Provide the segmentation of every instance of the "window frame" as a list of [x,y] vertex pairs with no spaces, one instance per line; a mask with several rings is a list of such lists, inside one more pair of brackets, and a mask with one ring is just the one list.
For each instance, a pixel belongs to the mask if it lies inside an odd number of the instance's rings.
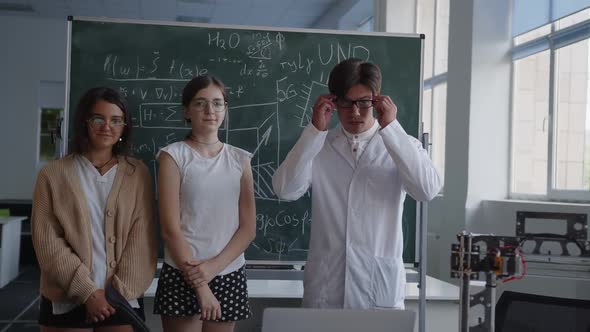
[[[515,39],[519,36],[514,36],[512,40],[511,60],[510,105],[510,135],[509,139],[510,145],[509,182],[508,195],[510,199],[580,202],[590,202],[590,190],[572,190],[556,188],[556,175],[557,123],[557,72],[558,72],[556,54],[559,49],[586,40],[590,40],[590,18],[586,20],[558,30],[559,19],[551,23],[551,30],[549,34],[536,38],[515,46]],[[514,187],[514,127],[515,109],[514,111],[515,66],[515,61],[537,54],[549,50],[548,125],[547,188],[546,195],[515,192]]]
[[[432,24],[433,28],[432,43],[432,71],[431,76],[427,78],[423,78],[423,83],[422,94],[426,93],[430,89],[431,95],[429,108],[430,114],[430,124],[429,141],[428,143],[429,147],[428,152],[431,159],[433,158],[435,149],[440,146],[444,149],[445,142],[436,142],[434,145],[432,140],[436,130],[441,128],[435,128],[434,119],[436,119],[435,112],[437,108],[435,105],[436,100],[435,95],[435,90],[437,87],[448,83],[448,66],[444,72],[437,74],[436,75],[437,55],[440,50],[440,48],[437,53],[437,26],[439,18],[439,0],[432,0],[434,3],[433,20]],[[415,1],[415,12],[414,31],[419,34],[419,1]],[[443,181],[443,186],[437,196],[444,196],[444,174],[440,174]],[[424,121],[420,125],[420,132],[424,132]],[[443,173],[445,169],[446,158],[443,158]],[[447,57],[448,55],[448,37],[447,39]],[[445,105],[445,118],[447,109],[446,104]],[[424,105],[422,105],[422,112],[424,109]],[[425,99],[421,96],[422,102]],[[450,8],[450,0],[448,4]],[[427,59],[424,58],[424,63]],[[423,68],[426,66],[423,63]]]

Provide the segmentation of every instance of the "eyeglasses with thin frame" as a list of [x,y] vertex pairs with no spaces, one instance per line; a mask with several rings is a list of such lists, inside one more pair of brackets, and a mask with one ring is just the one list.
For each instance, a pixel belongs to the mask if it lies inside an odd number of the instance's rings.
[[115,118],[109,121],[108,121],[102,117],[98,116],[94,116],[87,120],[87,121],[90,126],[94,129],[96,130],[101,129],[107,122],[109,127],[114,130],[118,130],[126,126],[124,119],[120,118]]
[[352,100],[342,97],[344,98],[337,98],[335,103],[339,107],[345,109],[351,109],[355,105],[360,109],[367,109],[373,107],[376,102],[376,100],[372,99],[366,99]]
[[211,101],[201,98],[202,99],[197,99],[191,102],[190,107],[192,109],[193,109],[198,112],[205,112],[205,109],[206,111],[208,105],[210,105],[212,110],[215,112],[219,113],[225,111],[227,104],[228,103],[221,99],[215,99]]

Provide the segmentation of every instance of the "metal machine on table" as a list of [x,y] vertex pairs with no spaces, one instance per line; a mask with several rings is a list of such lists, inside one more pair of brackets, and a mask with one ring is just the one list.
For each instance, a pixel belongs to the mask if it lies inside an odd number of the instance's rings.
[[[452,244],[451,261],[451,277],[461,279],[460,314],[460,332],[493,332],[495,315],[495,290],[497,280],[504,282],[521,279],[527,274],[540,276],[565,277],[580,279],[590,279],[590,243],[588,239],[587,214],[528,212],[517,212],[516,236],[497,236],[493,234],[476,234],[463,231],[457,235],[459,244]],[[479,317],[476,326],[470,326],[470,313],[475,306],[483,306],[485,315]],[[485,287],[482,291],[472,294],[470,290],[470,281],[479,280],[481,276],[485,276]],[[541,223],[543,226],[552,225],[555,232],[537,232]]]

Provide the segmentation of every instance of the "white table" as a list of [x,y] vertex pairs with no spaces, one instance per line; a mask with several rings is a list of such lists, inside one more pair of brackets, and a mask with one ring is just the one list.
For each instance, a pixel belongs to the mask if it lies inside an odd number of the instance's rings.
[[[459,330],[459,287],[426,275],[426,331],[439,331],[443,332],[450,331],[454,332]],[[253,299],[269,299],[298,300],[302,299],[303,293],[303,282],[300,280],[254,280],[248,279],[248,289],[249,297]],[[419,290],[416,282],[408,282],[406,285],[406,299],[405,303],[406,309],[418,312],[419,304]],[[157,286],[157,279],[155,278],[150,287],[145,294],[146,297],[154,297]],[[410,281],[412,279],[410,275],[417,272],[408,269],[406,272]],[[416,323],[416,332],[418,331],[418,323]],[[256,319],[261,319],[261,317],[256,317]]]
[[27,219],[27,217],[13,216],[9,217],[0,217],[0,289],[18,276],[19,268],[20,251],[21,231],[21,225],[22,221]]

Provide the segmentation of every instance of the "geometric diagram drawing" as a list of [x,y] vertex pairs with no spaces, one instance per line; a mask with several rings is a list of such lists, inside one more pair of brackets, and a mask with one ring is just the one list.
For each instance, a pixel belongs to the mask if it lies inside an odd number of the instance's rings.
[[300,127],[306,127],[311,121],[311,115],[313,111],[313,105],[319,96],[326,93],[327,85],[316,81],[312,81],[310,85],[303,84],[299,97],[305,101],[303,106],[299,104],[295,106],[301,110],[301,115],[297,117],[300,119]]
[[[279,161],[280,130],[278,123],[278,117],[277,102],[271,102],[269,103],[255,104],[230,107],[226,117],[224,126],[220,128],[220,134],[225,136],[225,141],[230,144],[236,146],[252,153],[252,168],[254,179],[254,189],[256,199],[277,201],[272,188],[272,176]],[[241,127],[243,123],[248,123],[249,127]]]
[[254,179],[254,190],[256,199],[265,200],[272,200],[277,201],[278,199],[274,195],[272,187],[272,176],[276,170],[273,166],[274,163],[267,163],[263,164],[253,165],[252,168]]

